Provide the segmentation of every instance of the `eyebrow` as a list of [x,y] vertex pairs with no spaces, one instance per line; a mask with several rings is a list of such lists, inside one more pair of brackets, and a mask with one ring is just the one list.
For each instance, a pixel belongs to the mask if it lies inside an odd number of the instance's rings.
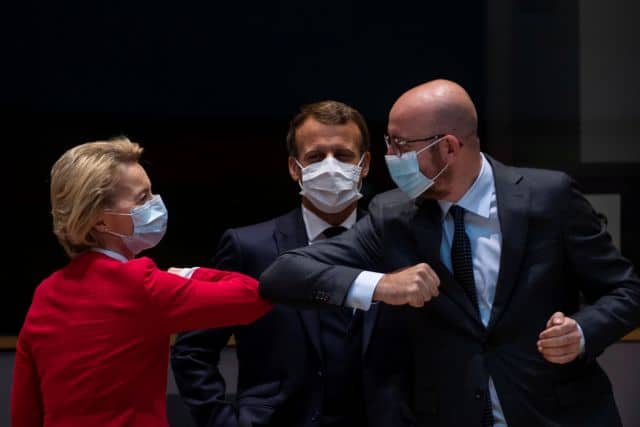
[[325,152],[320,150],[314,149],[315,150],[311,150],[305,153],[304,152],[304,157],[307,157],[320,154],[320,155],[324,155],[326,154]]
[[140,199],[142,195],[143,196],[147,196],[146,195],[151,193],[151,187],[149,186],[150,187],[146,187],[140,191],[135,195],[136,200]]
[[[349,148],[339,147],[334,149],[334,154],[357,154],[351,149]],[[325,155],[330,154],[326,151],[317,149],[313,149],[305,153],[304,156],[314,155],[319,154]]]

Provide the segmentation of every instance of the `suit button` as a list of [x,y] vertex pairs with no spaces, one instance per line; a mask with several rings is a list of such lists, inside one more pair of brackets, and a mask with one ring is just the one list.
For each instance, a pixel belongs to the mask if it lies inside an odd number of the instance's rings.
[[318,417],[314,415],[314,416],[311,417],[311,421],[315,423],[316,422],[318,421]]
[[317,371],[317,375],[320,377],[324,376],[323,375],[323,373],[320,369],[320,371]]
[[479,400],[482,396],[482,392],[480,391],[476,391],[475,396],[474,394],[475,399]]

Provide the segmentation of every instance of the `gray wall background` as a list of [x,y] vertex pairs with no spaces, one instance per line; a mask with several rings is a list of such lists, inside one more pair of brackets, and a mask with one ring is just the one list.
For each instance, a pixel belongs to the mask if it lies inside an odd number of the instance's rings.
[[640,146],[637,142],[637,137],[640,133],[640,105],[637,101],[640,94],[640,69],[637,20],[640,16],[640,2],[580,0],[579,5],[580,51],[580,105],[581,129],[580,158],[582,162],[638,162],[640,158]]
[[[640,342],[620,342],[611,346],[599,359],[612,381],[616,399],[625,427],[640,427],[640,407],[637,402],[640,391]],[[0,426],[6,426],[10,425],[9,409],[14,353],[8,352],[0,352]],[[167,387],[168,414],[171,427],[193,427],[188,411],[181,401],[178,391],[170,368]],[[221,357],[221,369],[227,383],[229,393],[233,393],[236,388],[237,365],[234,348],[226,348]]]
[[[478,105],[484,114],[485,148],[501,160],[521,165],[558,168],[576,173],[588,186],[589,192],[605,195],[594,202],[610,219],[610,230],[626,256],[638,260],[635,240],[625,246],[624,239],[637,231],[637,211],[632,209],[637,193],[631,181],[638,178],[637,166],[640,162],[640,144],[636,142],[640,129],[640,107],[637,101],[640,91],[639,30],[640,3],[618,0],[599,2],[584,0],[493,0],[484,3],[485,16],[475,17],[484,21],[484,51],[477,54],[479,60],[484,61],[484,99]],[[626,427],[640,427],[640,342],[619,342],[610,347],[599,359],[613,382],[616,399]],[[384,53],[393,50],[380,48],[392,40],[405,47],[397,56],[403,59],[415,57],[419,50],[407,48],[419,44],[413,30],[424,26],[431,19],[432,25],[444,16],[413,14],[414,21],[406,22],[386,16],[386,6],[372,15],[385,16],[385,21],[398,22],[398,27],[406,31],[393,34],[383,31],[370,51],[361,54],[378,58],[384,70]],[[9,400],[14,352],[0,352],[0,426],[9,425]],[[172,427],[190,427],[189,414],[179,400],[171,372],[167,388],[168,409]],[[222,356],[222,370],[228,381],[230,391],[234,391],[236,366],[234,350],[230,348]],[[384,109],[399,92],[390,83],[375,86],[377,100]],[[434,64],[445,62],[457,64],[455,57],[443,62],[443,55],[455,56],[470,41],[461,39],[455,49],[444,50],[428,61]],[[434,76],[420,74],[420,67],[404,67],[404,71],[415,73],[396,85],[402,88]],[[315,84],[313,96],[331,97],[332,86]],[[308,73],[309,66],[291,70],[292,75]],[[372,107],[369,116],[376,117],[387,110]],[[451,78],[456,78],[447,67],[435,69]],[[21,86],[14,85],[16,95],[26,93]],[[34,50],[27,47],[18,49],[25,56]],[[63,85],[42,84],[50,91]],[[344,21],[345,31],[351,31],[351,23]],[[155,97],[141,96],[153,104]],[[46,161],[38,170],[46,170],[49,165]],[[42,13],[38,20],[48,19],[48,14]],[[346,102],[359,98],[352,93]],[[50,235],[47,228],[37,235]],[[279,16],[280,11],[264,11]]]

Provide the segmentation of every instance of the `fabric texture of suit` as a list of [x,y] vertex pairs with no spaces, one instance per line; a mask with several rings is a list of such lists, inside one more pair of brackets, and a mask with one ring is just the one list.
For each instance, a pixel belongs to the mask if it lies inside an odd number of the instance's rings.
[[170,333],[190,328],[224,326],[241,323],[250,323],[270,309],[271,305],[258,297],[256,280],[240,274],[203,268],[196,269],[190,279],[160,270],[148,257],[122,262],[100,253],[90,251],[76,257],[65,267],[51,275],[38,286],[18,340],[12,394],[12,425],[17,427],[46,426],[77,427],[96,426],[168,426],[165,407]]
[[[492,377],[509,426],[612,426],[621,425],[609,380],[596,361],[597,356],[640,323],[640,282],[631,264],[620,255],[595,212],[567,175],[558,172],[508,167],[488,157],[493,167],[502,237],[502,252],[496,293],[488,327],[484,327],[469,298],[440,260],[442,216],[437,202],[428,200],[411,201],[397,189],[378,196],[370,204],[370,215],[336,240],[285,253],[261,277],[260,289],[263,295],[278,302],[309,306],[340,304],[356,276],[363,270],[387,272],[426,261],[441,278],[440,294],[421,309],[406,309],[413,340],[415,379],[414,386],[415,412],[420,426],[479,426],[488,376]],[[575,319],[584,331],[585,353],[569,364],[559,365],[545,361],[536,346],[539,333],[544,330],[548,319],[558,310]],[[580,292],[590,305],[580,306]]]
[[[270,313],[251,325],[224,329],[188,332],[179,336],[172,350],[172,366],[182,397],[190,408],[198,426],[307,426],[318,425],[323,403],[323,360],[320,332],[319,311],[298,309],[277,305]],[[363,322],[363,376],[367,415],[370,426],[409,426],[413,419],[409,407],[409,371],[398,369],[396,364],[408,364],[409,351],[398,348],[390,353],[386,350],[399,333],[396,327],[404,317],[398,314],[404,309],[388,307],[380,311],[377,306],[365,314]],[[228,230],[222,237],[214,262],[216,267],[236,270],[257,278],[282,252],[309,245],[301,209],[296,209],[286,214],[264,223]],[[235,402],[225,401],[225,383],[217,367],[221,350],[226,344],[231,334],[235,335],[239,369],[238,388]]]

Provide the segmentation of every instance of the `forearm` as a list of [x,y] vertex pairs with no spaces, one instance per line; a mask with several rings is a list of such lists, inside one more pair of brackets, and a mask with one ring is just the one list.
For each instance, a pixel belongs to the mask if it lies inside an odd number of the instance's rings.
[[570,274],[567,280],[577,284],[584,294],[589,305],[584,307],[572,316],[580,325],[583,331],[585,340],[585,350],[588,356],[596,357],[609,345],[616,341],[640,324],[640,280],[635,272],[632,264],[620,254],[601,220],[596,214],[593,208],[572,181],[568,181],[566,192],[567,205],[563,216],[565,223],[563,233]]
[[258,293],[258,284],[256,280],[241,274],[201,268],[194,270],[191,280],[170,273],[158,271],[150,278],[147,288],[160,321],[164,324],[168,333],[190,330],[224,327],[251,323],[263,315],[271,309],[271,304],[260,297]]
[[339,306],[343,305],[348,291],[352,283],[362,270],[346,267],[334,266],[303,257],[291,251],[281,256],[268,268],[260,275],[260,292],[263,297],[276,302],[305,308],[314,307],[321,307],[330,305]]

